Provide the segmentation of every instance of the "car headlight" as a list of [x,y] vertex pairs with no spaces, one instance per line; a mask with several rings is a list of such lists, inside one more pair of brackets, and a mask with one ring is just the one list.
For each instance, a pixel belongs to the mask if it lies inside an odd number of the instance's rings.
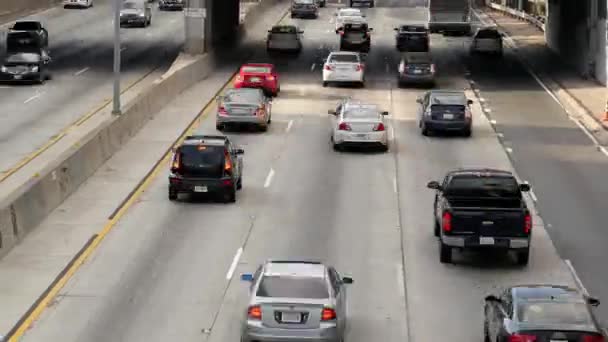
[[31,68],[31,72],[37,72],[39,71],[39,67],[38,66],[34,66]]

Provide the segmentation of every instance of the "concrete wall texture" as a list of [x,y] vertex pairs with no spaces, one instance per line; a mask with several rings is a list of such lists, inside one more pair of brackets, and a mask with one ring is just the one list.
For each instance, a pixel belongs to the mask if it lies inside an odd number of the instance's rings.
[[52,7],[60,3],[62,0],[0,0],[0,23],[12,20],[20,16],[31,12],[48,8]]

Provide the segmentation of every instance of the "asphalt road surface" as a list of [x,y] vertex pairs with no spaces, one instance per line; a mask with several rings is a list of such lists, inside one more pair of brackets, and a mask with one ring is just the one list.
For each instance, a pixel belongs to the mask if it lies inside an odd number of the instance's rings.
[[[520,283],[570,283],[569,275],[542,227],[535,230],[530,264],[524,268],[515,266],[513,260],[499,256],[457,253],[454,265],[439,264],[438,247],[432,232],[432,194],[424,185],[456,167],[479,166],[510,168],[511,163],[486,118],[476,113],[473,137],[422,137],[415,122],[416,99],[424,89],[397,89],[395,77],[398,55],[394,48],[393,27],[402,22],[424,20],[424,10],[403,7],[403,1],[379,1],[375,9],[365,10],[374,32],[372,50],[367,59],[367,83],[364,89],[321,87],[322,59],[339,44],[331,20],[334,6],[324,9],[319,20],[295,20],[305,32],[305,50],[297,59],[266,57],[261,44],[255,61],[273,61],[282,76],[282,93],[273,104],[273,124],[267,133],[227,132],[236,144],[245,147],[244,188],[233,205],[208,202],[168,202],[165,173],[153,181],[150,187],[116,226],[90,260],[79,271],[25,337],[25,341],[239,341],[239,324],[244,313],[248,285],[239,281],[239,273],[251,272],[266,258],[320,258],[356,280],[349,290],[349,326],[347,342],[392,341],[482,341],[482,296],[500,287]],[[389,153],[333,152],[329,140],[329,118],[326,112],[345,96],[375,103],[390,112],[391,147]],[[432,46],[437,63],[439,88],[466,89],[466,38],[433,36]],[[215,133],[213,116],[208,117],[197,130],[201,133]]]
[[[113,39],[112,0],[96,0],[94,7],[85,10],[56,8],[23,19],[41,20],[48,28],[51,56],[53,60],[51,67],[52,79],[43,85],[0,85],[0,102],[2,106],[0,113],[0,173],[9,169],[26,156],[42,146],[61,130],[112,98]],[[122,85],[123,89],[151,73],[161,75],[170,65],[177,55],[184,39],[183,12],[159,12],[155,2],[153,6],[152,25],[146,28],[126,28],[121,30],[122,48]],[[5,51],[5,35],[2,35],[1,52]]]

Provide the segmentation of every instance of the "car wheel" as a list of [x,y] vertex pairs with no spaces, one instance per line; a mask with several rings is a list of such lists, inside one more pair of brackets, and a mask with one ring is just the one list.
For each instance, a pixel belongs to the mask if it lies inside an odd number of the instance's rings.
[[469,137],[473,134],[472,133],[471,127],[469,127],[464,130],[463,129],[462,135],[465,137]]
[[239,178],[237,182],[237,190],[243,189],[242,188],[242,176],[240,177]]
[[369,7],[372,8],[375,6],[375,2],[373,1],[371,1]]
[[174,201],[177,200],[178,196],[178,192],[171,188],[169,188],[168,194],[168,198],[170,201]]
[[522,251],[518,251],[516,255],[517,263],[518,265],[523,266],[527,265],[529,262],[529,257],[530,251],[528,247],[526,250]]
[[431,135],[431,131],[428,129],[424,123],[421,123],[421,132],[423,136],[429,136]]
[[266,124],[262,124],[264,125],[259,125],[259,130],[263,132],[266,132],[268,129],[268,125]]
[[359,87],[360,88],[364,88],[365,87],[365,83],[366,82],[362,81],[361,82],[360,81],[358,85]]
[[483,327],[484,331],[484,342],[491,342],[489,335],[489,332],[488,323],[486,319],[484,319]]
[[452,248],[449,246],[440,241],[440,262],[443,263],[451,263],[452,261]]
[[380,151],[383,152],[388,152],[389,148],[388,142],[386,145],[382,145],[380,148]]
[[223,131],[225,128],[225,126],[221,124],[216,124],[216,130],[221,131]]
[[438,222],[435,218],[434,220],[434,235],[437,237],[441,236],[440,235],[440,227]]
[[292,19],[296,17],[295,16],[294,14],[291,14],[291,17]]
[[232,203],[236,202],[236,191],[235,187],[230,188],[232,189],[227,190],[225,194],[224,195],[224,202],[227,203]]
[[323,80],[323,85],[322,83],[323,87],[327,87],[328,86],[328,82],[324,81]]

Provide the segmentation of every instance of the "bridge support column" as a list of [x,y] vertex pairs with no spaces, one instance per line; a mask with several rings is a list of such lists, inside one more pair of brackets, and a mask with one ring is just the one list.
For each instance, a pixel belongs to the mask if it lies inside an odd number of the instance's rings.
[[208,15],[207,6],[207,2],[211,2],[211,0],[188,0],[186,8],[184,9],[185,23],[185,38],[184,51],[189,54],[201,54],[207,52],[207,45],[206,43],[208,35],[206,28],[206,24]]

